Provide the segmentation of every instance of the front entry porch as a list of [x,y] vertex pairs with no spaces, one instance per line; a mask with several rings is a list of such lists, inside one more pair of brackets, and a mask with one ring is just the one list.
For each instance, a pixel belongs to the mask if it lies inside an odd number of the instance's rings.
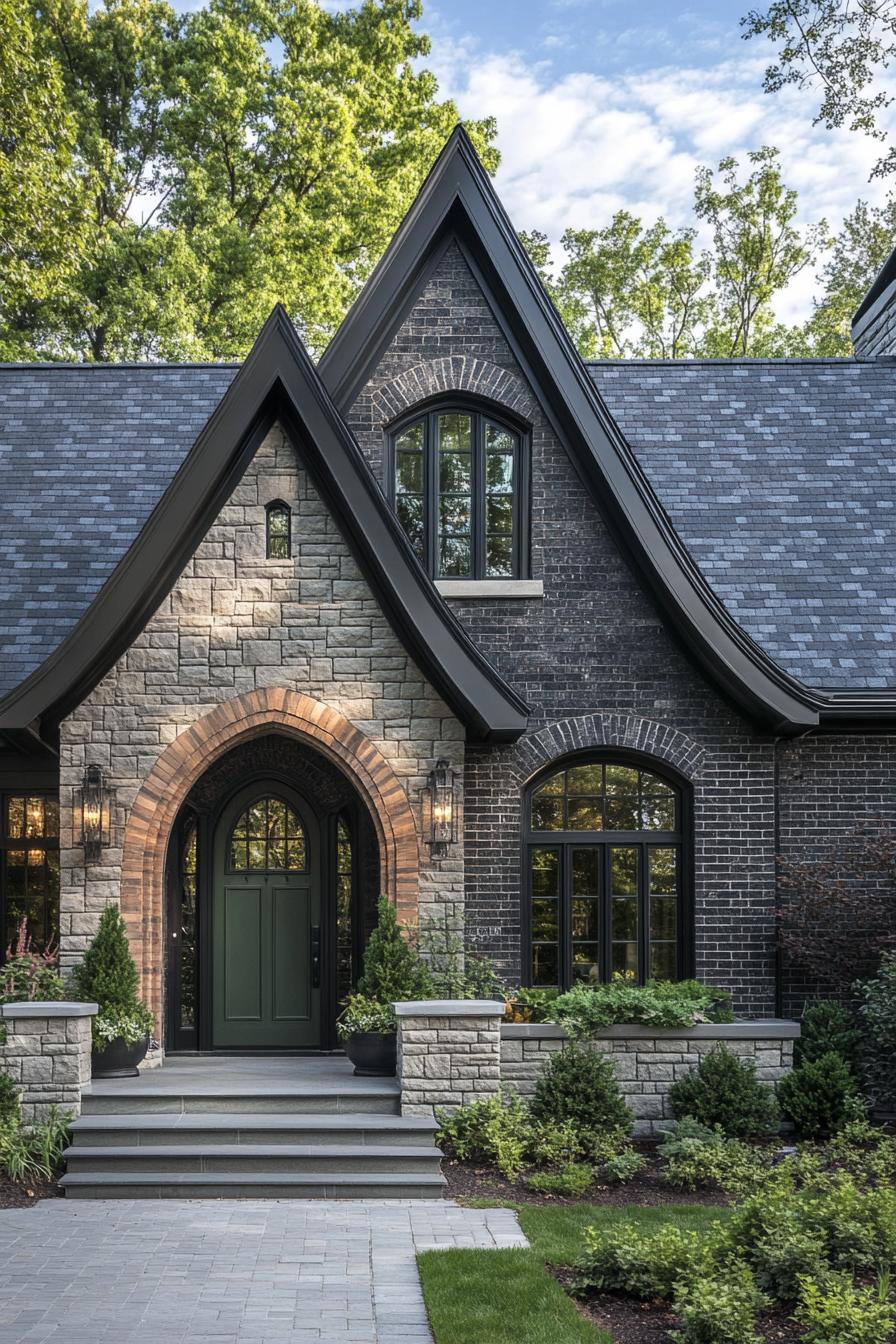
[[400,1092],[396,1079],[357,1078],[343,1056],[220,1056],[170,1057],[161,1068],[146,1071],[136,1078],[95,1081],[82,1094],[82,1113],[74,1123],[62,1186],[68,1198],[439,1198],[444,1185],[433,1120],[400,1115]]

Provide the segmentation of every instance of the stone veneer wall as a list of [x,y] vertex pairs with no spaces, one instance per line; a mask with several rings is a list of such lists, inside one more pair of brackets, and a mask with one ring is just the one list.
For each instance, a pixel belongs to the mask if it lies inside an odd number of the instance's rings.
[[21,1091],[23,1117],[26,1123],[44,1120],[52,1106],[76,1116],[80,1114],[82,1089],[91,1082],[91,1025],[98,1005],[86,1003],[32,1001],[0,1005],[0,1071],[8,1073]]
[[[730,1052],[756,1061],[758,1078],[775,1085],[793,1066],[794,1041],[799,1035],[798,1023],[784,1021],[753,1022],[699,1026],[686,1030],[661,1029],[632,1026],[611,1027],[590,1042],[592,1047],[610,1056],[623,1096],[635,1116],[635,1137],[650,1137],[668,1128],[673,1119],[668,1102],[668,1090],[675,1080],[696,1067],[703,1055],[721,1041]],[[501,1082],[515,1087],[524,1097],[533,1095],[536,1082],[554,1051],[561,1049],[568,1036],[561,1027],[554,1025],[505,1024],[501,1030]]]
[[[241,694],[269,687],[297,691],[338,711],[376,746],[403,786],[421,829],[421,792],[435,759],[444,755],[462,778],[464,753],[463,728],[408,656],[386,620],[347,545],[283,432],[277,427],[268,436],[171,593],[137,639],[87,699],[61,725],[61,960],[66,967],[79,958],[96,928],[103,907],[120,896],[122,837],[130,807],[162,751],[201,717]],[[87,763],[101,764],[118,795],[113,842],[100,864],[84,869],[82,850],[73,846],[72,795]],[[461,915],[463,896],[463,845],[455,845],[449,858],[434,862],[421,842],[420,899],[422,910],[442,903]],[[280,498],[292,508],[293,555],[289,560],[268,560],[265,555],[265,505]]]
[[398,1075],[401,1092],[402,1115],[431,1116],[436,1106],[451,1110],[499,1091],[501,1076],[501,1020],[504,1010],[503,1002],[484,1000],[432,1000],[394,1004],[398,1025]]
[[605,745],[633,746],[681,770],[693,786],[695,823],[695,970],[702,980],[734,990],[737,1012],[760,1017],[774,1012],[774,744],[729,705],[681,650],[619,550],[552,428],[459,248],[453,244],[439,262],[347,417],[374,470],[382,480],[384,431],[397,414],[427,398],[457,391],[482,395],[514,410],[531,423],[531,576],[544,582],[544,599],[450,599],[450,606],[489,659],[532,708],[531,731],[516,745],[468,749],[465,782],[465,851],[467,938],[469,947],[495,955],[509,981],[521,976],[521,793],[534,770],[574,749]]

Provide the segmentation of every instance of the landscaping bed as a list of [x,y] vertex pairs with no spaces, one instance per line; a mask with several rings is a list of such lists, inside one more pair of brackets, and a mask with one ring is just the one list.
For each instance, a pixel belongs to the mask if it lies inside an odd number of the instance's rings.
[[48,1180],[42,1177],[26,1181],[14,1181],[0,1174],[0,1210],[29,1207],[44,1199],[62,1197],[62,1192],[54,1179]]

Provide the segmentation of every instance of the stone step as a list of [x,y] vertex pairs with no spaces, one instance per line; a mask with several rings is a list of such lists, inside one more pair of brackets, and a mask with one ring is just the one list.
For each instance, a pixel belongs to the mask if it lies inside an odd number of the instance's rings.
[[442,1197],[445,1181],[439,1172],[405,1174],[321,1171],[310,1173],[255,1172],[251,1174],[222,1172],[202,1173],[157,1172],[128,1174],[104,1172],[67,1173],[60,1181],[67,1198],[122,1199],[176,1198],[317,1199],[437,1199]]
[[274,1174],[311,1173],[354,1173],[365,1177],[386,1173],[397,1175],[439,1171],[441,1151],[433,1145],[368,1145],[230,1144],[91,1147],[81,1145],[69,1147],[64,1153],[68,1174],[103,1173],[143,1174],[148,1173],[232,1173],[252,1178],[257,1173]]
[[322,1113],[233,1111],[220,1113],[171,1112],[85,1113],[72,1124],[72,1143],[75,1148],[85,1145],[93,1147],[230,1144],[247,1145],[263,1144],[346,1145],[383,1144],[409,1146],[431,1143],[437,1130],[436,1122],[425,1118],[360,1112],[330,1115]]
[[222,1090],[195,1088],[183,1091],[148,1085],[145,1079],[137,1079],[133,1085],[93,1083],[82,1095],[82,1115],[138,1114],[283,1113],[325,1114],[338,1115],[359,1113],[398,1115],[400,1108],[400,1092],[394,1080],[372,1080],[367,1084],[344,1089],[332,1086],[299,1085],[267,1091],[260,1089],[253,1093],[244,1089]]

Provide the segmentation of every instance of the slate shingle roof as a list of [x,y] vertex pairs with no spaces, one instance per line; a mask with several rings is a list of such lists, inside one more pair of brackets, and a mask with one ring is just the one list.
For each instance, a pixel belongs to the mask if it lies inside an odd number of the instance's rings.
[[133,541],[236,372],[236,366],[130,366],[0,365],[0,694],[6,693],[27,676],[68,634]]
[[714,589],[741,625],[781,667],[809,685],[821,688],[896,686],[896,360],[836,360],[644,361],[592,363],[588,370],[630,442],[678,532]]
[[[594,381],[633,447],[681,537],[734,617],[784,669],[816,688],[896,686],[896,361],[815,361],[599,362],[589,366]],[[237,371],[234,365],[132,366],[0,366],[0,576],[0,695],[30,673],[69,633],[138,533]]]

